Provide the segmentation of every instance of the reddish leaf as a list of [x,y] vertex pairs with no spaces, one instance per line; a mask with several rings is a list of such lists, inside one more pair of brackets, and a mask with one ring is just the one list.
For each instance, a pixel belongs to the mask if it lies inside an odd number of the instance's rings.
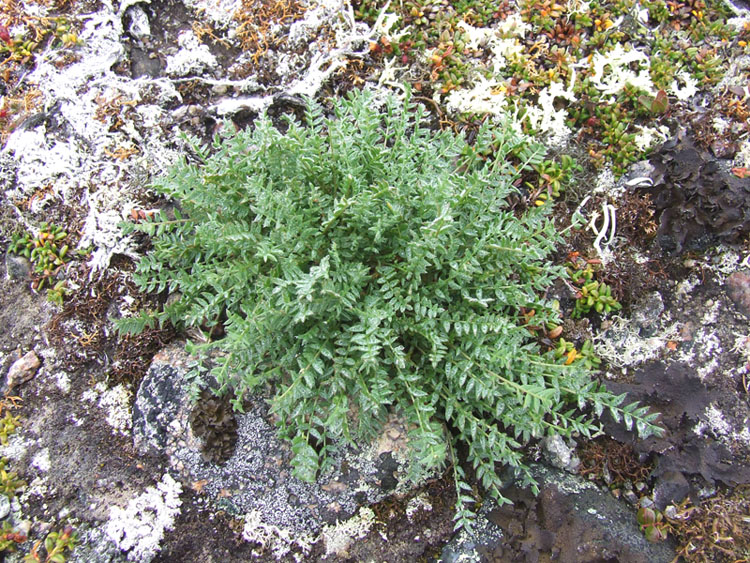
[[743,167],[735,167],[737,168],[732,168],[732,173],[739,178],[746,178],[750,177],[750,169]]
[[0,40],[1,40],[7,44],[10,45],[11,41],[11,39],[9,31],[7,27],[3,25],[0,25]]
[[666,92],[664,90],[660,90],[657,94],[651,105],[651,109],[652,113],[656,114],[660,114],[665,112],[669,108],[669,103]]

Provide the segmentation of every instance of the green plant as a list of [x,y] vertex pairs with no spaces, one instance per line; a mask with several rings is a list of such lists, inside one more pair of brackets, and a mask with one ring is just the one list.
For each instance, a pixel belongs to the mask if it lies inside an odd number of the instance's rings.
[[[32,262],[38,277],[33,283],[34,289],[42,289],[47,281],[59,271],[69,260],[69,245],[65,243],[68,233],[59,226],[43,222],[40,226],[39,232],[36,236],[29,233],[13,234],[8,252],[26,257]],[[59,292],[60,289],[56,285],[54,291]]]
[[26,483],[19,479],[15,471],[6,471],[7,459],[2,457],[0,460],[0,493],[4,494],[10,499],[14,498],[16,490],[24,486]]
[[36,542],[29,554],[26,555],[23,560],[24,563],[65,563],[66,559],[65,550],[72,552],[76,545],[77,541],[77,535],[71,526],[66,526],[58,532],[50,532],[44,541],[44,550],[47,555],[40,555],[39,549],[42,545],[41,540]]
[[[390,409],[400,412],[407,420],[413,480],[451,461],[458,494],[457,526],[471,526],[471,489],[454,453],[457,443],[467,444],[467,461],[490,496],[504,503],[495,463],[510,465],[524,484],[537,485],[523,459],[523,447],[530,439],[552,434],[589,436],[599,428],[594,415],[575,408],[590,405],[597,416],[605,409],[645,434],[659,431],[652,414],[611,394],[578,363],[563,365],[551,351],[542,350],[527,327],[524,312],[533,310],[535,325],[560,324],[556,305],[542,295],[565,270],[547,259],[563,236],[543,208],[511,212],[506,202],[521,174],[542,160],[543,148],[517,135],[511,127],[480,128],[473,146],[449,131],[434,132],[422,127],[423,107],[388,99],[380,110],[371,95],[361,93],[333,103],[334,117],[324,120],[320,106],[309,103],[304,127],[291,120],[284,135],[266,117],[257,121],[254,129],[214,139],[214,154],[195,144],[201,165],[181,163],[154,184],[154,189],[179,203],[173,217],[162,211],[143,221],[123,225],[127,232],[139,231],[152,236],[153,251],[139,261],[134,279],[142,289],[180,295],[162,309],[117,321],[119,330],[132,333],[165,321],[206,330],[223,324],[223,336],[188,347],[207,362],[222,391],[234,390],[236,409],[248,393],[272,386],[270,403],[283,437],[292,442],[294,475],[314,481],[335,441],[375,437]],[[510,154],[521,154],[520,165],[507,160]],[[496,153],[484,157],[491,144]]]
[[638,523],[647,540],[651,542],[657,542],[665,540],[667,537],[668,522],[664,521],[663,514],[658,510],[651,508],[642,507],[638,509],[636,517]]
[[47,298],[50,302],[55,304],[59,307],[62,307],[65,296],[71,291],[67,286],[67,280],[59,280],[55,285],[55,286],[47,290]]
[[8,60],[23,64],[30,62],[34,57],[41,44],[51,38],[52,42],[64,47],[72,47],[79,44],[80,40],[68,21],[63,17],[45,18],[34,18],[34,22],[28,21],[29,33],[33,38],[16,37],[12,38],[8,35],[0,42],[0,56],[4,55]]
[[659,90],[656,96],[652,97],[647,95],[640,95],[638,98],[638,102],[649,112],[656,115],[665,113],[669,107],[669,103],[667,95],[664,90]]
[[531,190],[531,198],[537,206],[541,206],[551,198],[556,198],[560,196],[566,186],[572,180],[574,173],[582,171],[582,167],[573,158],[568,155],[562,155],[559,162],[552,160],[545,160],[533,167],[537,177],[537,183],[526,182],[526,186]]
[[565,364],[568,365],[577,362],[587,370],[594,370],[598,369],[601,363],[601,359],[596,355],[593,348],[593,344],[591,340],[586,340],[581,346],[580,351],[576,348],[573,342],[560,338],[555,349],[555,357],[560,360],[564,360]]
[[27,538],[25,535],[15,531],[13,526],[9,521],[5,520],[2,525],[2,530],[0,530],[0,552],[5,552],[3,551],[11,552],[15,551],[17,545],[25,542]]
[[621,304],[613,297],[611,287],[604,283],[594,279],[595,272],[592,263],[587,263],[582,269],[580,259],[574,263],[569,261],[566,265],[573,283],[577,286],[576,301],[571,317],[576,319],[588,314],[593,310],[599,313],[607,313],[621,309]]
[[18,427],[20,427],[20,416],[13,416],[8,412],[0,421],[0,442],[3,446],[8,445],[8,437],[13,434]]

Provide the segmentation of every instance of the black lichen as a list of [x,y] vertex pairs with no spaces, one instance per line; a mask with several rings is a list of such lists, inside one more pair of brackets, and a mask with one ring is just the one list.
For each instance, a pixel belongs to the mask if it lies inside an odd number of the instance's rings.
[[659,220],[658,240],[663,249],[668,252],[680,253],[687,250],[701,250],[713,244],[740,242],[750,231],[750,178],[739,178],[731,172],[728,161],[718,160],[707,151],[700,149],[690,135],[680,134],[660,147],[650,158],[650,163],[654,168],[651,178],[654,182],[653,186],[642,188],[651,195]]
[[237,440],[237,429],[238,425],[227,400],[214,396],[209,390],[204,390],[190,415],[189,420],[193,432],[203,443],[201,453],[204,460],[213,463],[222,464],[230,458],[234,450]]

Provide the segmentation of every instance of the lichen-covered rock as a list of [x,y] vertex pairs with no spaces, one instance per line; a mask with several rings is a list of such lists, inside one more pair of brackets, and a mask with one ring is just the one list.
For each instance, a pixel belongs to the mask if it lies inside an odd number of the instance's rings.
[[557,468],[571,472],[575,472],[580,464],[580,459],[574,454],[574,448],[569,447],[560,435],[545,437],[542,441],[542,446],[545,459],[552,465]]
[[120,550],[127,552],[128,560],[143,563],[149,563],[159,550],[165,531],[173,528],[175,518],[179,514],[182,501],[178,498],[182,492],[181,484],[174,480],[169,474],[165,474],[160,482],[154,487],[150,487],[142,494],[131,500],[126,508],[112,507],[109,520],[105,528],[107,536]]
[[23,281],[30,279],[32,265],[30,261],[25,257],[12,254],[10,252],[6,254],[5,262],[7,275],[10,280]]
[[590,563],[602,561],[626,561],[630,563],[667,563],[675,558],[674,550],[669,541],[657,544],[649,543],[639,529],[632,509],[595,485],[569,473],[536,465],[533,471],[540,484],[540,492],[537,497],[527,489],[511,487],[503,493],[513,502],[498,508],[489,503],[483,508],[478,521],[482,531],[473,538],[459,535],[446,546],[441,555],[443,562],[519,561],[544,560],[581,563]]
[[[277,543],[287,537],[296,547],[286,546],[298,553],[301,545],[307,545],[303,539],[321,534],[324,525],[345,520],[355,514],[361,506],[377,502],[393,492],[404,493],[414,486],[405,479],[409,472],[406,443],[407,432],[402,420],[395,414],[388,420],[382,434],[371,443],[357,448],[339,446],[328,455],[333,465],[321,474],[315,483],[303,482],[291,476],[291,447],[277,436],[274,420],[261,396],[248,397],[243,406],[244,413],[231,413],[210,393],[204,394],[197,409],[189,399],[189,383],[185,376],[191,361],[178,343],[159,353],[155,358],[137,393],[133,414],[134,440],[140,451],[166,454],[172,468],[180,473],[185,482],[192,483],[230,514],[246,517],[259,528],[258,537],[274,537],[272,551],[279,554],[287,549]],[[205,454],[204,442],[219,427],[228,432],[236,423],[236,443],[232,449],[221,447],[223,455]],[[223,461],[225,453],[231,454]]]

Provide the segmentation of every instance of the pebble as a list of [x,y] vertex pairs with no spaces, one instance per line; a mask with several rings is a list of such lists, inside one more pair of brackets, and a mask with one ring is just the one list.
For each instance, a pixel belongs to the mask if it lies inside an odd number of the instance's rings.
[[9,390],[33,378],[41,363],[33,349],[11,365],[7,377],[7,384]]
[[570,448],[559,435],[545,437],[541,442],[543,455],[548,462],[553,466],[571,472],[575,472],[580,464],[580,460],[574,453],[574,448]]

